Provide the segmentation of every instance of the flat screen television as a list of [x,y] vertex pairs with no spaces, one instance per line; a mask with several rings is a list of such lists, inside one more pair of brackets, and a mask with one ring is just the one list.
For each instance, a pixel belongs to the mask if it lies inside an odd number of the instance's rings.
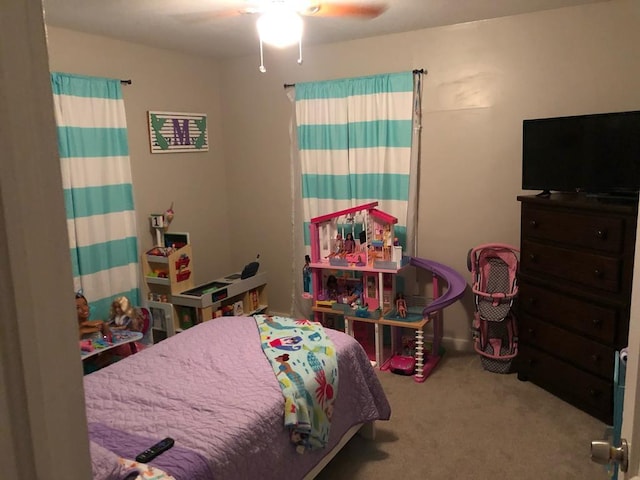
[[532,190],[570,192],[583,192],[596,195],[636,195],[640,189],[640,111],[609,113],[523,120],[522,159],[522,190]]

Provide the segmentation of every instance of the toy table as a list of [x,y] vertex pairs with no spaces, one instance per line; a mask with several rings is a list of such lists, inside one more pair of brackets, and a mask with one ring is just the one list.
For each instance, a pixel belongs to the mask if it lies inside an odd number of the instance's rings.
[[81,350],[81,358],[83,360],[110,350],[116,347],[138,341],[143,338],[143,334],[140,332],[122,330],[112,332],[112,341],[108,342],[103,340],[97,341],[92,341],[93,351],[87,351]]

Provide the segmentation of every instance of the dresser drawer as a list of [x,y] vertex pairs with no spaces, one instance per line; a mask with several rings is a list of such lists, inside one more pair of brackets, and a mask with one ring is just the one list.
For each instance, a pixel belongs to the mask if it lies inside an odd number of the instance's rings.
[[531,284],[525,280],[521,280],[519,287],[519,298],[518,307],[520,316],[528,315],[543,319],[550,323],[563,327],[588,336],[601,342],[613,345],[616,339],[616,329],[620,311],[613,307],[606,307],[573,297],[551,290]]
[[609,292],[619,292],[621,288],[620,283],[622,265],[620,259],[585,252],[552,246],[523,239],[521,243],[521,268],[523,272],[536,272],[543,275],[550,275],[579,284]]
[[619,218],[559,211],[552,211],[535,207],[527,204],[522,204],[521,230],[523,238],[533,238],[561,243],[574,247],[592,249],[608,253],[616,254],[622,251],[624,235],[624,220]]
[[611,425],[613,414],[613,383],[599,378],[532,347],[521,344],[517,358],[518,379],[529,380],[553,394],[574,405],[606,423]]
[[547,351],[562,359],[601,377],[612,378],[614,369],[614,362],[615,350],[602,344],[574,334],[568,331],[525,315],[520,317],[519,337],[520,341]]

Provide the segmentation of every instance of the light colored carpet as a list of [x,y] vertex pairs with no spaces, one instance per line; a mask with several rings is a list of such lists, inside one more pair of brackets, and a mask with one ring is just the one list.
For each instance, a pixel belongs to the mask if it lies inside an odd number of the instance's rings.
[[320,480],[362,479],[371,480],[407,479],[548,480],[603,480],[608,477],[604,467],[589,461],[590,441],[604,438],[607,425],[528,382],[520,382],[515,374],[503,375],[488,372],[482,369],[479,357],[475,354],[463,352],[447,352],[432,375],[421,385],[410,378],[379,371],[379,377],[392,407],[391,421],[377,423],[377,436],[373,442],[357,436],[341,451],[319,476]]

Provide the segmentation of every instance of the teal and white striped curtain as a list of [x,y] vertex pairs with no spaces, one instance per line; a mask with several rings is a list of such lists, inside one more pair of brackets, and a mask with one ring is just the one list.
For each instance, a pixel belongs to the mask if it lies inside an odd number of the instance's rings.
[[313,217],[378,200],[380,209],[399,219],[394,232],[406,250],[407,242],[407,216],[409,201],[409,176],[411,168],[413,99],[414,90],[413,72],[406,72],[328,81],[296,84],[295,90],[298,143],[301,171],[305,242],[309,246],[308,221]]
[[[309,220],[317,216],[375,201],[379,202],[378,208],[396,217],[395,233],[407,254],[415,256],[417,205],[417,186],[420,120],[421,72],[404,72],[319,82],[297,83],[293,92],[289,92],[290,99],[296,101],[292,116],[295,120],[295,128],[291,128],[291,139],[299,148],[292,152],[292,178],[301,178],[300,186],[292,185],[294,206],[299,197],[298,212],[294,207],[293,228],[302,228],[303,242],[298,241],[294,232],[295,265],[302,260],[309,247]],[[300,280],[294,283],[294,312],[306,313],[297,300]]]
[[115,80],[52,72],[51,77],[67,218],[68,232],[75,290],[82,290],[89,301],[94,315],[103,319],[108,313],[112,300],[119,296],[127,296],[133,305],[140,305],[138,274],[138,248],[125,111],[120,80]]

